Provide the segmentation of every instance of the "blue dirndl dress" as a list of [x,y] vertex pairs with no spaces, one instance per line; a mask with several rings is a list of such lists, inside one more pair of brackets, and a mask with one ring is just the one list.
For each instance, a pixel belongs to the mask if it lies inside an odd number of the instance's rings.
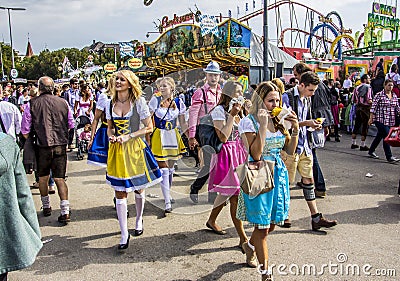
[[[256,226],[260,229],[269,228],[270,224],[281,224],[284,220],[288,218],[289,211],[290,197],[288,171],[280,155],[280,153],[285,143],[285,136],[279,131],[275,133],[268,132],[266,137],[265,144],[262,155],[263,160],[275,161],[273,173],[274,179],[274,187],[270,192],[257,195],[256,197],[251,198],[241,190],[239,196],[238,201],[237,218],[243,221],[248,221],[252,225]],[[248,160],[252,161],[251,156]]]
[[104,167],[106,167],[108,154],[109,140],[107,134],[107,124],[103,123],[102,123],[101,127],[97,130],[95,136],[93,140],[92,147],[88,150],[88,154],[87,163],[90,164],[98,165]]

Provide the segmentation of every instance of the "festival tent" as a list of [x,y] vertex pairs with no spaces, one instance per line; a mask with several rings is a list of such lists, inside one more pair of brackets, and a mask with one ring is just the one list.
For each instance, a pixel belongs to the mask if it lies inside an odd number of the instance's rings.
[[[297,60],[271,43],[269,43],[268,54],[268,65],[270,72],[271,78],[276,77],[283,77],[288,74],[292,73],[293,66],[299,61]],[[252,33],[251,37],[250,46],[250,84],[257,84],[263,80],[263,41],[262,37]]]

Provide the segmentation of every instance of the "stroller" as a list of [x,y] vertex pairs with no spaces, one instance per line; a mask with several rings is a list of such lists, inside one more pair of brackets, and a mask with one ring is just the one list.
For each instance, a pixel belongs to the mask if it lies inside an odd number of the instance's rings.
[[88,152],[88,141],[86,140],[82,140],[79,138],[80,134],[84,131],[85,125],[90,124],[91,124],[91,121],[89,117],[82,115],[75,119],[75,135],[76,139],[77,155],[77,159],[82,161],[84,157],[83,154]]

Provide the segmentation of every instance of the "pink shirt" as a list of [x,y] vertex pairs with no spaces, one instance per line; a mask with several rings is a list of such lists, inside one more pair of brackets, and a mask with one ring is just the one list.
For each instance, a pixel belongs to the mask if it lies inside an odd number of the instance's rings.
[[[196,133],[196,126],[199,122],[199,119],[205,115],[205,108],[204,103],[203,92],[200,87],[194,93],[192,97],[192,101],[191,105],[189,109],[189,138],[194,138]],[[216,106],[220,99],[221,95],[221,89],[218,84],[217,93],[212,92],[209,85],[206,84],[202,87],[204,90],[207,102],[207,112],[209,112]]]

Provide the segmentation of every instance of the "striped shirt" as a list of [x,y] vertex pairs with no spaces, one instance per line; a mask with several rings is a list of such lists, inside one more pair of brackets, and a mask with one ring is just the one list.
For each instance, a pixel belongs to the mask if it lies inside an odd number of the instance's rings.
[[385,93],[385,91],[382,91],[375,96],[373,100],[371,109],[370,111],[373,115],[373,120],[381,123],[387,126],[394,126],[396,119],[396,114],[400,115],[400,108],[398,100],[395,94],[392,91],[392,98],[390,99]]

